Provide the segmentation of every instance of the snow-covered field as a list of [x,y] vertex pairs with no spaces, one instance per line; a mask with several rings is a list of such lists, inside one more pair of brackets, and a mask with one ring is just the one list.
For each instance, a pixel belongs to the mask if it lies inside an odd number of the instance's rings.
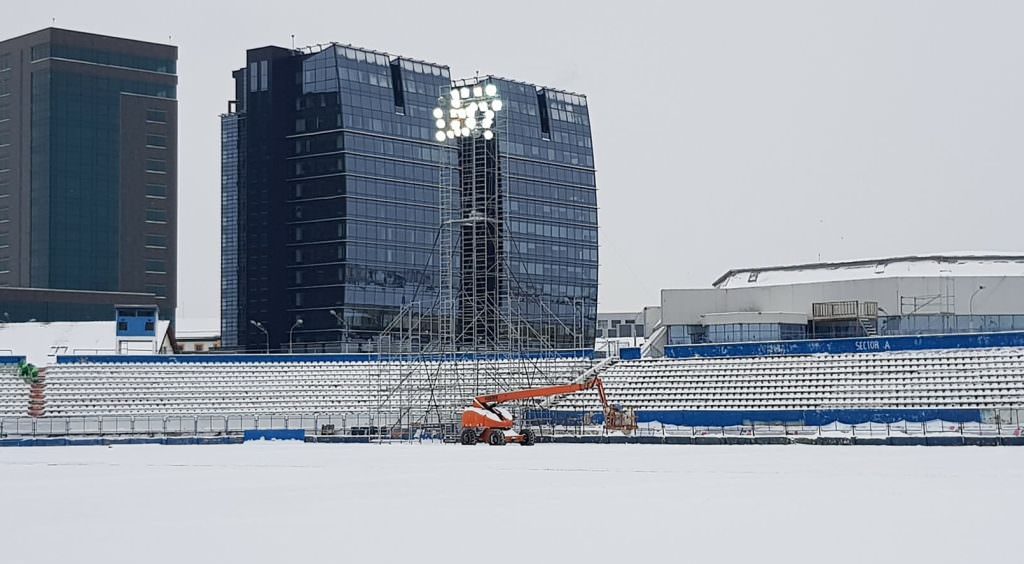
[[1024,448],[939,448],[913,447],[540,445],[533,448],[396,444],[386,445],[249,444],[226,446],[153,446],[0,448],[0,561],[4,563],[304,563],[524,563],[757,562],[872,563],[1015,561],[1019,536],[1024,528]]

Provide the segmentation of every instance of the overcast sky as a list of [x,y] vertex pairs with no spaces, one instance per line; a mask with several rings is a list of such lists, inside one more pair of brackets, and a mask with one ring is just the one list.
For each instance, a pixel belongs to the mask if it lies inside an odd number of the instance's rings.
[[1021,219],[1024,191],[1024,2],[595,2],[317,2],[171,2],[78,0],[23,3],[0,19],[0,38],[51,26],[173,44],[179,47],[180,158],[179,319],[219,316],[219,115],[232,95],[231,70],[243,66],[245,49],[268,45],[297,46],[338,41],[449,65],[454,77],[491,73],[588,94],[598,177],[601,233],[600,310],[627,310],[657,303],[661,287],[706,287],[727,268],[955,250],[1021,250]]

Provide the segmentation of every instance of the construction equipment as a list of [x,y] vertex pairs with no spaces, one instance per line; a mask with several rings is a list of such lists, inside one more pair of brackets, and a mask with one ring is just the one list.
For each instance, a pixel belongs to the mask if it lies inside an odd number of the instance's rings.
[[521,390],[480,396],[475,398],[472,405],[464,409],[462,417],[462,425],[461,444],[466,445],[473,445],[480,441],[498,447],[512,441],[528,447],[536,443],[536,433],[531,429],[527,428],[517,432],[512,430],[515,425],[515,419],[509,410],[498,406],[508,402],[536,398],[549,398],[597,388],[604,415],[606,430],[620,431],[628,434],[636,429],[636,416],[632,409],[609,403],[600,377],[595,376],[581,382],[562,385]]

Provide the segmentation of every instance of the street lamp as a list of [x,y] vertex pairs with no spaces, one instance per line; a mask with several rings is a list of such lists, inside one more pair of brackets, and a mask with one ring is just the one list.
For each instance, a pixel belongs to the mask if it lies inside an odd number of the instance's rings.
[[342,335],[341,340],[345,348],[344,352],[348,353],[347,340],[347,325],[344,320],[336,311],[332,309],[329,312],[336,320],[338,324],[341,328]]
[[293,325],[291,327],[289,331],[289,354],[293,353],[293,333],[296,328],[302,326],[303,322],[302,318],[297,318]]
[[979,285],[978,287],[972,294],[969,301],[969,306],[970,322],[972,329],[974,324],[973,315],[973,301],[977,294],[986,288],[984,285]]
[[503,109],[503,102],[498,96],[497,85],[490,83],[478,83],[471,86],[463,86],[459,88],[452,88],[448,94],[438,98],[438,105],[432,112],[436,125],[435,140],[442,142],[461,137],[483,137],[486,141],[495,137],[493,129],[497,113]]
[[269,354],[269,334],[265,327],[259,322],[254,320],[250,320],[250,323],[255,327],[264,333],[266,340],[265,354]]

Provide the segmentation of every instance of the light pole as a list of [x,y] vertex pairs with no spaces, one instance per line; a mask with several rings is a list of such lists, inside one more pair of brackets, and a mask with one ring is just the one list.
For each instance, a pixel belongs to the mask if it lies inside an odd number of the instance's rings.
[[341,327],[341,342],[343,345],[345,350],[343,352],[348,353],[347,340],[347,325],[344,320],[336,311],[332,309],[328,312],[336,319],[338,325]]
[[289,330],[289,354],[293,353],[293,335],[295,328],[303,326],[303,322],[302,318],[296,318],[296,320]]
[[969,306],[970,322],[972,329],[974,324],[973,315],[973,302],[975,298],[978,293],[985,289],[985,285],[979,285],[978,287],[972,294],[969,301]]
[[262,332],[264,333],[266,339],[265,354],[269,354],[269,334],[265,327],[259,322],[255,320],[250,320],[250,324],[251,324]]

